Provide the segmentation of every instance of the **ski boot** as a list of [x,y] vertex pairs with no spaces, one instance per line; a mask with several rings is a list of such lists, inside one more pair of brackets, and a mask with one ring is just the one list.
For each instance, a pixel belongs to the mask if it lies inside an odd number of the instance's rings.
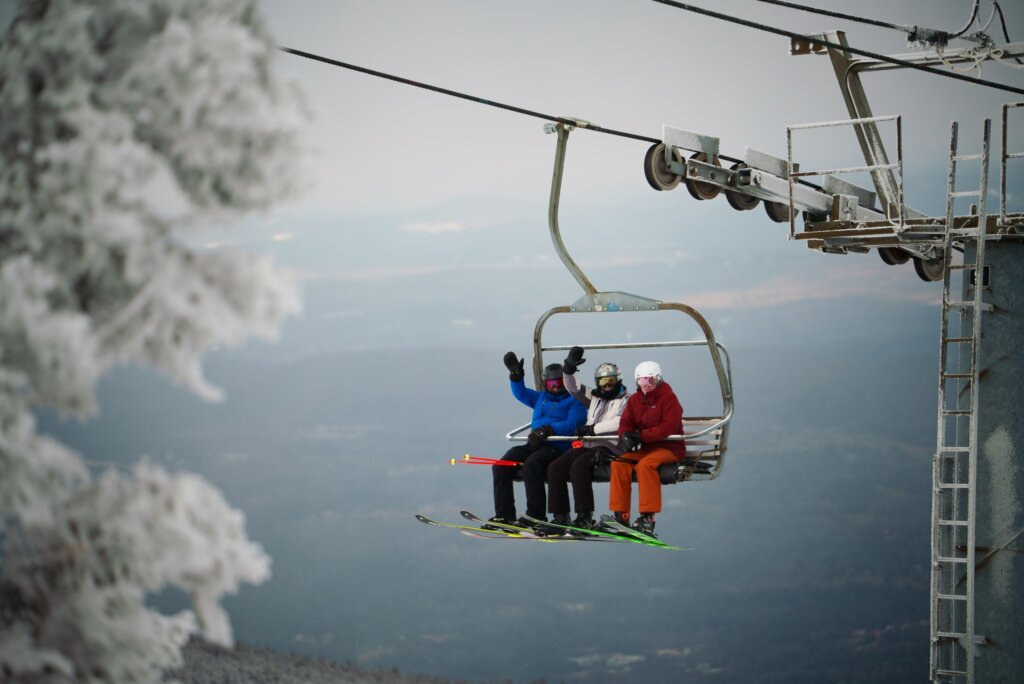
[[633,524],[632,529],[652,537],[657,538],[654,532],[655,525],[654,514],[652,513],[642,513]]
[[[566,530],[543,523],[537,524],[535,522],[534,531],[545,536],[560,536],[566,533]],[[570,525],[569,513],[553,514],[552,522],[557,525]]]
[[[572,522],[571,525],[578,528],[585,529],[597,529],[597,524],[593,518],[592,512],[580,512]],[[585,532],[574,530],[570,532],[570,533],[576,536],[587,536]]]
[[[612,516],[616,522],[626,527],[630,527],[629,518],[628,513],[616,511],[612,511]],[[624,535],[625,533],[620,530],[610,526],[611,525],[601,525],[599,522],[599,529],[615,534]]]

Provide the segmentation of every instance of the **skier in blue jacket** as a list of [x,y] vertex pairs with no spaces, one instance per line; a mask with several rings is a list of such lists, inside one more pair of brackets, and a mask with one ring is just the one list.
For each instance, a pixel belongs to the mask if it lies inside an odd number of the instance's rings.
[[[547,441],[552,435],[573,436],[586,419],[587,408],[565,390],[561,364],[550,364],[544,370],[544,391],[537,391],[526,387],[524,381],[524,360],[511,351],[504,355],[504,363],[509,372],[510,387],[513,395],[520,402],[533,409],[530,434],[525,445],[514,446],[506,452],[502,460],[521,462],[527,500],[526,515],[537,520],[546,521],[546,498],[545,487],[548,465],[570,447],[570,441]],[[525,518],[517,519],[513,489],[514,466],[494,465],[492,469],[495,514],[489,521],[531,527],[536,524]]]

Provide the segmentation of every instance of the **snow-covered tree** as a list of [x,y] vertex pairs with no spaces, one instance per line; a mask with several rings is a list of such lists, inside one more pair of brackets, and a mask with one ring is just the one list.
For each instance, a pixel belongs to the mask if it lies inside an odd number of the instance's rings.
[[[219,400],[219,391],[204,379],[200,359],[212,347],[237,343],[251,335],[273,336],[282,318],[299,309],[296,287],[264,257],[202,248],[195,232],[268,207],[294,191],[298,112],[295,92],[272,70],[278,53],[253,0],[22,0],[0,46],[0,680],[15,682],[158,682],[164,669],[180,664],[180,646],[196,631],[215,643],[231,644],[231,625],[218,601],[242,582],[259,583],[269,575],[269,557],[245,535],[243,515],[229,507],[216,489],[195,475],[172,474],[144,460],[129,473],[90,474],[79,455],[37,431],[32,409],[47,406],[65,415],[88,416],[96,411],[97,379],[115,364],[136,363],[152,367],[206,399]],[[192,597],[193,609],[168,617],[146,607],[145,596],[175,586]]]

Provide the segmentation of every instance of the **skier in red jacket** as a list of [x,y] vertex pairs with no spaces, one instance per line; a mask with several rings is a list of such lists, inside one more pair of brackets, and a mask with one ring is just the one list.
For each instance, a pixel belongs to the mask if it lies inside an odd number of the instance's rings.
[[624,452],[611,465],[609,507],[617,521],[629,526],[632,475],[635,468],[639,492],[639,515],[632,528],[653,536],[655,514],[661,510],[661,481],[658,471],[659,465],[685,460],[686,448],[683,440],[671,441],[666,439],[669,435],[681,434],[683,409],[671,386],[663,380],[660,365],[652,361],[644,361],[635,368],[635,376],[638,391],[630,396],[620,420],[618,446]]

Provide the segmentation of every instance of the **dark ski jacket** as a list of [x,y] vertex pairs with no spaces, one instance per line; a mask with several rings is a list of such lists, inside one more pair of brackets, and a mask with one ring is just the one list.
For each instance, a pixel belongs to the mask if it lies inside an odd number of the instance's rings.
[[[517,400],[533,409],[531,429],[536,429],[544,425],[550,425],[554,430],[554,435],[573,436],[578,427],[586,421],[587,408],[580,403],[567,391],[558,396],[528,388],[522,380],[510,381],[511,392]],[[571,446],[570,441],[553,441],[549,443],[563,452]]]
[[665,441],[666,436],[681,434],[683,409],[677,397],[668,383],[663,380],[650,394],[645,394],[639,389],[629,397],[619,423],[619,435],[629,432],[639,432],[643,449],[664,448],[674,453],[678,461],[685,460],[686,449],[684,441]]

